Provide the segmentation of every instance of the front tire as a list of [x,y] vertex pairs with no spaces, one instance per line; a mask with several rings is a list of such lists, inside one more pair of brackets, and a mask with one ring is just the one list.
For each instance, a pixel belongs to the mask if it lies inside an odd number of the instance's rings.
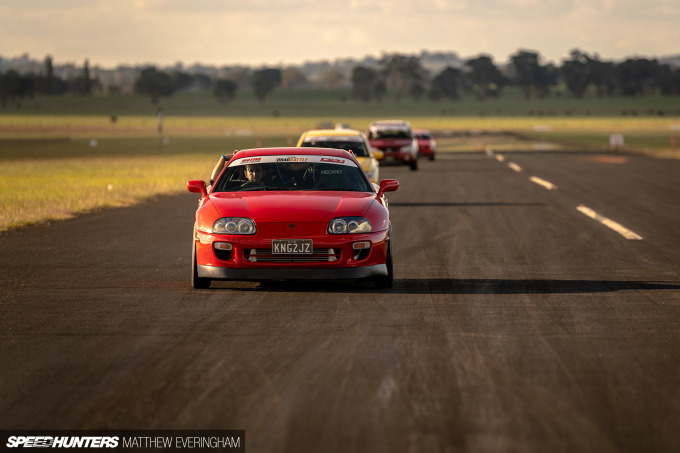
[[386,276],[376,278],[375,282],[375,286],[380,289],[388,289],[393,287],[394,282],[394,278],[392,256],[391,226],[390,227],[389,244],[386,259],[386,264],[388,275]]
[[194,289],[205,289],[209,288],[211,284],[211,280],[207,278],[203,278],[199,277],[197,272],[196,249],[196,244],[194,240],[192,250],[192,271],[191,284]]

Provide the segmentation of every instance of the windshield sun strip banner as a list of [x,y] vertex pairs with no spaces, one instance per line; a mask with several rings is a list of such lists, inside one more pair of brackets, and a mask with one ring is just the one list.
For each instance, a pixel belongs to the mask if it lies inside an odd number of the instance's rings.
[[356,167],[356,164],[352,160],[340,157],[313,155],[274,155],[270,156],[264,156],[240,158],[232,162],[229,166],[237,166],[250,164],[271,163],[323,163]]

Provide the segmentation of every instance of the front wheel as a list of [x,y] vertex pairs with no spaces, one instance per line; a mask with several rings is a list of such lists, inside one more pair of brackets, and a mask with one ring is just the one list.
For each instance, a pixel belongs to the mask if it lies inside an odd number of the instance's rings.
[[197,272],[196,249],[196,244],[194,240],[192,250],[192,271],[191,284],[194,289],[204,289],[209,288],[211,284],[211,280],[207,278],[203,278],[199,277]]
[[[386,260],[386,264],[388,275],[376,278],[375,285],[377,288],[384,289],[392,288],[394,283],[394,278],[392,256],[392,249],[391,234],[390,235],[390,240],[387,253]],[[389,231],[391,232],[391,226]]]

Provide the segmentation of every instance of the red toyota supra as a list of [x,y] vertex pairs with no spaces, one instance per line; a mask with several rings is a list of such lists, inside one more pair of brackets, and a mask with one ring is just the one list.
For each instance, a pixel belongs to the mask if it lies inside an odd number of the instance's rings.
[[391,227],[385,192],[398,190],[398,180],[382,180],[379,186],[372,184],[353,155],[345,150],[322,148],[266,148],[237,151],[228,161],[211,186],[207,187],[204,181],[187,181],[188,191],[201,194],[194,227],[192,255],[192,287],[208,288],[213,280],[332,280],[336,279],[373,280],[378,287],[389,288],[393,283]]

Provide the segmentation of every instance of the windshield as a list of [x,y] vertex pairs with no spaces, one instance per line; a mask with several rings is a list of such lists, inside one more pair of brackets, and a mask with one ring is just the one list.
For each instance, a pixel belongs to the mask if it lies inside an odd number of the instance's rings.
[[334,137],[306,137],[301,146],[304,147],[317,147],[341,149],[351,151],[356,157],[368,157],[369,153],[360,137],[353,138],[351,137],[344,138]]
[[213,192],[266,191],[300,190],[309,191],[348,191],[373,192],[362,170],[351,160],[340,157],[314,156],[305,155],[303,156],[267,156],[237,159],[229,165],[215,184]]
[[401,129],[375,129],[370,131],[369,136],[370,139],[411,139],[411,133],[409,130]]

